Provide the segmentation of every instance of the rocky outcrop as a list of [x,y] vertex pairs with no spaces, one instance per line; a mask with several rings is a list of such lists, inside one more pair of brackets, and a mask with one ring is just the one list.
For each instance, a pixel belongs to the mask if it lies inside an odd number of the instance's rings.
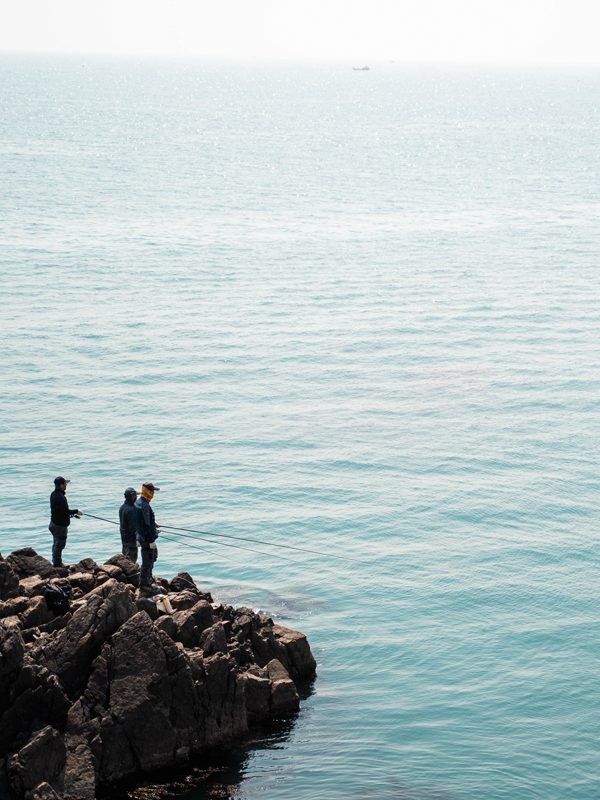
[[[4,776],[15,796],[27,800],[55,800],[59,797],[94,799],[100,786],[187,760],[191,755],[246,735],[250,727],[267,719],[295,712],[300,705],[295,681],[313,675],[316,667],[306,637],[248,609],[214,603],[210,593],[201,591],[187,572],[168,580],[156,579],[167,594],[174,613],[166,614],[138,591],[139,569],[119,553],[102,566],[87,558],[60,573],[29,547],[0,560],[0,755]],[[48,583],[71,588],[74,599],[69,612],[59,617],[49,610],[41,590]]]

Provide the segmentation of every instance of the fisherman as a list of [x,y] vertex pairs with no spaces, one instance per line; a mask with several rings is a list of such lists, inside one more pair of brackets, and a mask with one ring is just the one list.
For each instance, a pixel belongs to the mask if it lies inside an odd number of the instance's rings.
[[151,482],[147,482],[142,485],[141,496],[135,501],[134,508],[136,527],[136,538],[140,544],[142,561],[140,577],[140,590],[154,589],[152,572],[154,563],[157,559],[158,553],[156,542],[160,530],[155,521],[155,515],[150,503],[156,491],[160,491],[159,487],[154,486]]
[[120,530],[122,545],[122,553],[134,563],[137,563],[138,555],[138,549],[136,535],[136,525],[134,504],[137,499],[137,493],[134,488],[130,487],[124,491],[125,500],[119,510]]
[[63,568],[62,555],[66,542],[71,517],[75,517],[80,518],[82,513],[79,509],[69,509],[68,502],[66,496],[67,484],[71,481],[66,479],[62,476],[59,476],[54,479],[55,488],[50,497],[51,516],[51,520],[49,524],[49,529],[53,536],[52,561],[54,567]]

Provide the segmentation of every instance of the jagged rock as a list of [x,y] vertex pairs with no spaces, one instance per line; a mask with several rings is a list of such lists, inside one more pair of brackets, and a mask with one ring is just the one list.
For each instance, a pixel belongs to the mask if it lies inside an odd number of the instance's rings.
[[21,619],[16,615],[12,615],[7,617],[2,620],[2,625],[6,630],[21,631],[22,627]]
[[29,599],[25,597],[15,597],[4,602],[0,602],[0,620],[1,620],[7,617],[17,615],[25,611],[29,605]]
[[19,581],[19,594],[29,597],[41,595],[42,589],[49,581],[45,578],[35,575],[34,575],[24,578]]
[[110,578],[112,578],[120,582],[126,582],[126,575],[120,567],[113,564],[106,564],[99,567],[97,575],[98,580],[102,574],[106,574]]
[[51,562],[36,553],[36,551],[29,547],[25,547],[10,554],[6,560],[21,579],[35,575],[44,578],[53,578],[57,577],[57,573]]
[[65,746],[62,735],[50,726],[46,726],[40,731],[32,734],[27,743],[17,752],[8,759],[7,768],[10,785],[13,791],[21,795],[45,782],[54,787],[60,777],[65,764],[66,754]]
[[271,685],[270,708],[272,716],[299,710],[299,697],[296,688],[287,671],[280,661],[274,659],[268,663],[266,667]]
[[264,719],[264,710],[270,706],[271,686],[267,670],[255,667],[248,670],[245,674],[244,689],[246,710],[249,725],[253,725]]
[[8,700],[9,687],[15,680],[22,668],[24,656],[24,644],[20,632],[4,627],[5,619],[0,625],[0,714],[4,713]]
[[161,615],[156,619],[155,626],[156,628],[165,632],[171,639],[176,640],[177,636],[177,626],[173,619],[171,615]]
[[90,592],[86,597],[86,603],[76,610],[66,628],[61,631],[49,642],[41,646],[35,644],[31,654],[33,658],[56,674],[70,692],[84,685],[93,659],[98,655],[105,640],[119,629],[121,625],[137,612],[129,591],[125,586],[111,579],[106,583]]
[[90,572],[76,572],[69,574],[68,580],[71,588],[79,588],[84,594],[90,592],[95,586],[96,582],[95,575]]
[[272,625],[272,632],[277,642],[285,650],[285,657],[280,659],[290,674],[291,678],[295,680],[308,677],[314,674],[316,670],[316,663],[305,635],[296,631],[280,625]]
[[213,625],[212,609],[206,600],[200,600],[190,609],[175,612],[171,617],[177,628],[177,640],[181,642],[185,647],[194,647],[199,645],[202,632]]
[[56,677],[46,669],[36,664],[24,664],[17,678],[10,688],[9,699],[9,706],[0,719],[0,752],[5,752],[19,733],[29,730],[32,723],[37,720],[61,730],[65,725],[70,704]]
[[122,554],[116,554],[106,561],[106,565],[113,565],[118,567],[124,574],[128,583],[129,583],[135,587],[139,586],[139,579],[140,569],[138,565]]
[[213,625],[202,633],[200,640],[200,645],[202,646],[204,656],[209,656],[219,652],[227,654],[227,642],[224,629],[222,623],[218,622]]
[[[139,568],[119,553],[101,567],[88,558],[66,571],[67,578],[22,574],[36,562],[47,572],[47,562],[27,547],[5,561],[14,573],[21,596],[0,600],[0,760],[9,750],[6,773],[16,800],[57,800],[57,792],[66,798],[95,798],[96,787],[139,772],[179,763],[208,748],[232,741],[266,718],[296,711],[299,703],[293,679],[314,673],[315,663],[304,635],[284,628],[246,608],[239,609],[213,602],[210,594],[197,589],[188,573],[181,573],[170,582],[158,577],[156,583],[168,590],[175,614],[161,614],[153,600],[134,591]],[[64,616],[55,617],[39,594],[47,582],[70,586],[81,595]],[[9,564],[19,565],[20,574]]]
[[[106,646],[102,656],[104,663],[99,660],[90,681],[95,687],[107,685],[108,689],[104,696],[107,706],[101,722],[102,758],[100,768],[101,776],[106,780],[112,780],[134,771],[138,762],[143,771],[163,766],[175,761],[175,752],[179,747],[187,746],[197,750],[202,740],[197,730],[201,709],[198,695],[195,690],[188,658],[171,639],[153,625],[147,614],[139,612],[121,627]],[[99,711],[98,693],[92,697],[86,689],[83,702],[92,704]]]
[[70,568],[73,572],[89,572],[93,574],[97,571],[99,567],[97,563],[91,558],[84,558],[79,562],[75,565]]
[[63,795],[78,798],[95,798],[96,792],[96,779],[95,760],[90,746],[79,738],[67,735],[66,740],[66,759],[63,783]]
[[316,664],[305,636],[300,633],[279,625],[263,624],[257,631],[254,625],[251,634],[251,644],[257,663],[261,666],[266,666],[270,660],[276,659],[282,663],[294,680],[312,675],[316,669]]
[[55,617],[54,612],[49,610],[45,598],[41,596],[37,596],[32,599],[28,605],[27,609],[19,615],[23,629],[41,626],[52,621]]
[[208,600],[209,593],[202,592],[196,585],[190,574],[186,572],[181,572],[169,581],[168,582],[168,592],[179,593],[185,591],[189,591],[195,594],[200,598],[205,599],[209,602],[212,602],[212,598]]
[[144,611],[150,616],[152,620],[157,620],[159,616],[159,611],[156,604],[152,599],[148,597],[140,596],[136,601],[136,606],[139,611]]
[[19,594],[19,576],[8,561],[2,560],[0,563],[0,600],[8,600],[17,597]]
[[43,782],[30,791],[25,793],[24,800],[60,800],[60,796],[54,790],[47,782]]
[[188,590],[185,590],[175,594],[169,594],[169,600],[174,611],[183,611],[192,608],[199,600],[198,594]]

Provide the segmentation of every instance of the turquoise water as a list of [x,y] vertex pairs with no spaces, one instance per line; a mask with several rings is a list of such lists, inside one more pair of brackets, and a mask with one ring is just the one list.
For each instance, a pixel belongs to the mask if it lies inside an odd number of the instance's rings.
[[[158,521],[325,551],[325,557],[248,544],[268,555],[216,546],[198,550],[162,539],[159,566],[165,576],[186,568],[218,598],[252,606],[307,634],[318,662],[318,678],[297,719],[259,748],[249,748],[229,776],[231,797],[283,799],[374,798],[381,800],[594,800],[600,796],[600,666],[597,533],[599,429],[600,72],[412,70],[388,63],[357,74],[346,65],[159,63],[3,56],[0,60],[0,420],[3,492],[2,553],[29,544],[49,555],[48,498],[56,473],[70,478],[69,499],[88,513],[116,518],[124,487],[150,479],[163,488],[154,503]],[[65,556],[104,559],[119,549],[114,526],[87,519],[73,522]]]

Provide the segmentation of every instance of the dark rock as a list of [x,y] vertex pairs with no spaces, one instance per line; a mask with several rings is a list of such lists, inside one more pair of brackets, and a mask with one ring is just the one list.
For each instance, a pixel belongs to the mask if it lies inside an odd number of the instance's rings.
[[33,734],[22,748],[8,759],[7,768],[11,788],[20,795],[35,788],[44,781],[55,787],[65,766],[66,752],[63,737],[52,726],[48,726]]
[[168,580],[169,587],[169,591],[176,593],[186,591],[190,591],[195,594],[199,595],[199,590],[190,574],[186,572],[181,572],[169,581]]
[[199,699],[193,683],[189,660],[170,638],[156,628],[144,612],[139,612],[120,628],[106,647],[105,659],[110,668],[108,673],[109,687],[109,704],[101,723],[102,757],[100,768],[102,779],[113,780],[135,771],[138,763],[144,771],[175,762],[175,752],[179,747],[187,746],[197,750],[202,741],[197,729],[201,713]]
[[93,574],[95,574],[99,568],[98,564],[91,558],[84,558],[79,562],[71,567],[70,566],[70,571],[77,572],[90,572]]
[[93,799],[96,795],[96,779],[95,760],[89,745],[78,737],[66,736],[66,743],[67,748],[64,775],[63,795],[72,797]]
[[186,647],[194,647],[199,645],[202,632],[213,625],[212,609],[206,600],[200,600],[190,609],[176,612],[171,617],[177,628],[177,639]]
[[169,588],[169,581],[166,579],[159,576],[154,577],[154,583],[162,589],[164,594],[168,594],[170,589]]
[[21,579],[36,575],[45,578],[53,578],[57,577],[57,573],[51,562],[39,555],[31,547],[26,547],[11,553],[6,560]]
[[3,619],[1,625],[7,630],[17,631],[20,632],[22,628],[22,624],[20,618],[14,615],[12,615]]
[[25,597],[16,597],[0,603],[0,620],[10,616],[18,615],[27,609],[29,605],[29,599]]
[[19,574],[14,570],[9,562],[2,560],[0,563],[0,600],[8,600],[17,597],[19,594]]
[[193,607],[198,601],[198,594],[187,590],[173,594],[169,594],[169,600],[174,611],[183,611]]
[[96,579],[94,574],[90,572],[77,572],[69,574],[69,583],[72,588],[79,588],[85,594],[93,590],[96,584]]
[[[3,781],[9,780],[16,800],[57,800],[56,791],[66,798],[94,798],[98,784],[109,784],[124,777],[188,760],[191,755],[228,742],[247,733],[248,725],[295,711],[300,703],[293,679],[315,673],[315,663],[304,635],[273,624],[272,619],[246,608],[238,609],[212,602],[211,594],[200,591],[186,572],[169,581],[157,577],[156,583],[171,590],[169,598],[176,612],[171,615],[160,612],[152,598],[133,590],[139,575],[138,566],[118,554],[101,567],[89,558],[68,569],[68,578],[21,574],[39,557],[27,547],[12,560],[22,572],[1,559],[21,579],[17,585],[23,596],[0,600],[0,758],[10,750]],[[39,594],[47,582],[70,587],[82,595],[64,616],[54,617]]]
[[103,574],[120,582],[126,582],[126,575],[120,567],[113,564],[106,564],[99,567],[97,574],[97,579],[100,579]]
[[43,587],[49,582],[47,578],[43,578],[35,575],[21,579],[19,582],[19,594],[23,596],[32,597],[41,595]]
[[5,753],[19,733],[29,730],[32,723],[36,720],[60,729],[64,728],[70,703],[56,677],[46,669],[36,664],[25,664],[10,689],[9,698],[9,706],[0,719],[0,752]]
[[284,666],[279,661],[274,659],[267,664],[266,668],[268,673],[271,686],[270,706],[271,714],[275,716],[296,711],[299,709],[299,697],[295,686]]
[[271,686],[267,669],[254,668],[246,672],[244,685],[246,710],[249,725],[253,725],[263,720],[265,715],[264,710],[270,707]]
[[43,782],[30,791],[25,793],[24,800],[60,800],[60,796],[47,782]]
[[200,639],[200,645],[202,646],[204,656],[209,656],[219,652],[227,654],[227,642],[222,623],[218,622],[203,632]]
[[106,561],[106,565],[113,565],[119,567],[126,577],[127,582],[136,587],[139,585],[139,579],[140,569],[138,565],[122,554],[116,554]]
[[145,611],[149,615],[152,620],[157,620],[159,616],[159,611],[155,602],[149,597],[140,596],[136,601],[136,606],[139,611]]
[[70,693],[83,686],[92,662],[97,657],[105,640],[137,612],[128,589],[112,579],[103,585],[95,589],[84,598],[86,602],[75,611],[68,625],[46,644],[42,646],[35,644],[32,650],[32,657],[59,677]]
[[282,662],[288,671],[293,680],[309,677],[315,674],[316,670],[316,662],[311,652],[306,636],[301,633],[279,625],[272,625],[272,632],[275,639],[281,648],[283,648],[285,655]]
[[19,631],[8,629],[4,626],[5,619],[0,626],[0,715],[4,713],[8,700],[9,687],[15,680],[22,668],[24,657],[24,645],[23,640]]
[[37,596],[32,599],[29,604],[27,609],[19,615],[24,629],[40,626],[52,621],[55,617],[54,612],[49,610],[45,598],[41,596]]
[[161,615],[156,619],[155,626],[156,628],[165,632],[171,639],[176,640],[177,638],[177,628],[176,624],[170,615]]

